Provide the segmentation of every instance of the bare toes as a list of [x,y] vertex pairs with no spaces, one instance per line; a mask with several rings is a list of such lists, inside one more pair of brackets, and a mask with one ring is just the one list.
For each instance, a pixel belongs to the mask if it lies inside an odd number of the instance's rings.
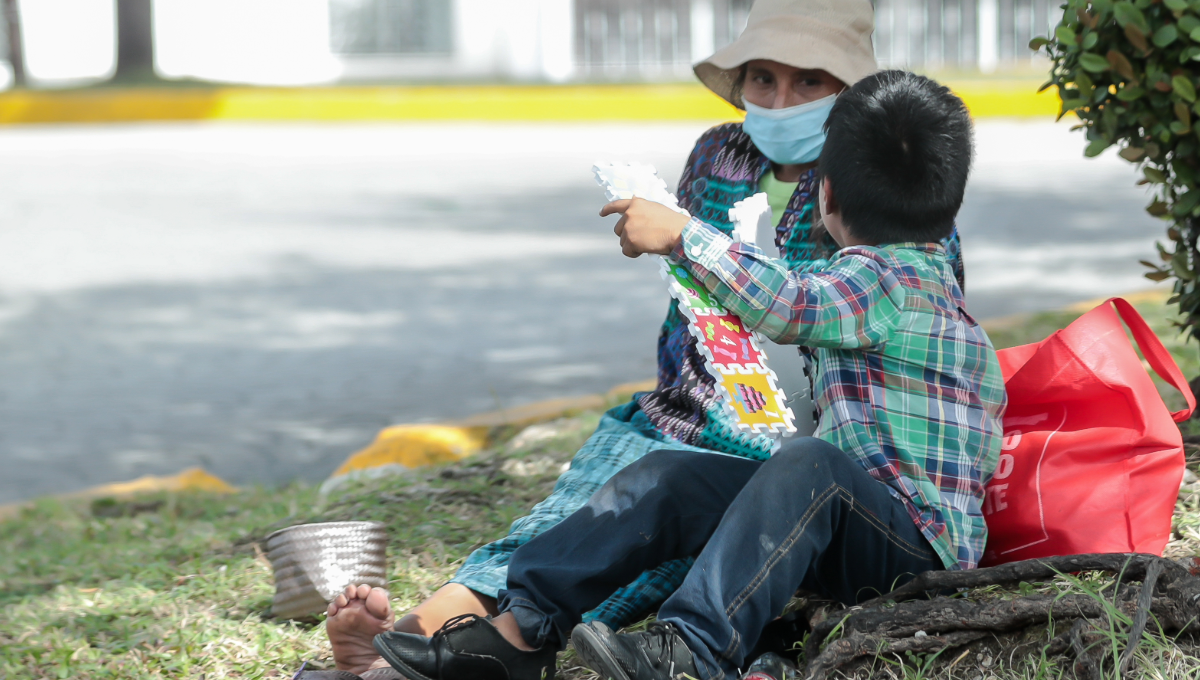
[[352,584],[346,586],[343,592],[343,594],[346,600],[356,599],[357,595],[357,587]]
[[376,587],[369,590],[369,594],[365,597],[365,603],[367,611],[378,618],[387,620],[390,616],[391,612],[388,592],[380,588]]
[[371,591],[371,587],[366,584],[362,584],[357,587],[357,598],[365,600],[369,595]]

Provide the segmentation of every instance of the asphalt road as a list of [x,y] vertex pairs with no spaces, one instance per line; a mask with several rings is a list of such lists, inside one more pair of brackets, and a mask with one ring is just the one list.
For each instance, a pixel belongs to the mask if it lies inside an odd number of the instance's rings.
[[[672,186],[701,125],[541,125],[183,125],[0,128],[0,470],[0,503],[200,465],[236,484],[322,478],[386,424],[437,420],[554,397],[595,392],[653,375],[655,339],[668,300],[653,262],[622,258],[607,220],[595,216],[603,197],[590,176],[595,159],[652,161]],[[1151,256],[1162,225],[1141,212],[1147,200],[1129,165],[1111,155],[1085,161],[1082,138],[1064,125],[986,122],[977,126],[978,159],[960,222],[967,262],[969,307],[982,319],[1145,288],[1137,259]]]

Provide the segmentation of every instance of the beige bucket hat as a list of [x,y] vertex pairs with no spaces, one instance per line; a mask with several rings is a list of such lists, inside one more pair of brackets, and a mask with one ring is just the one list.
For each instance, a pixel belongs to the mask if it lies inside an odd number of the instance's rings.
[[871,41],[874,24],[874,15],[870,0],[757,0],[750,11],[746,28],[734,42],[693,67],[697,77],[711,90],[738,108],[743,108],[743,103],[734,91],[740,67],[752,59],[768,59],[799,68],[823,69],[849,85],[878,70]]

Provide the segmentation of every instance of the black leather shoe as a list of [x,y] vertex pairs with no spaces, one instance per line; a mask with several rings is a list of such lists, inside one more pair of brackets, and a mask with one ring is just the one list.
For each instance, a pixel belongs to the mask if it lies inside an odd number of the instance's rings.
[[556,651],[548,647],[530,652],[522,651],[508,642],[487,618],[468,614],[452,618],[431,637],[398,632],[388,632],[375,636],[373,646],[389,664],[409,680],[554,680]]
[[577,653],[584,664],[600,675],[601,680],[680,680],[684,678],[699,679],[692,653],[670,623],[653,622],[645,632],[616,634],[603,623],[592,622],[574,627],[571,639]]

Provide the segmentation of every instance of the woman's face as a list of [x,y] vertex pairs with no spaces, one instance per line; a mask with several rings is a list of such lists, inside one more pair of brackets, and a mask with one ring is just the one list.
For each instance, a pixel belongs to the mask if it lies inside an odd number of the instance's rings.
[[838,93],[846,87],[841,81],[823,70],[801,69],[770,60],[752,60],[746,63],[747,70],[742,92],[744,100],[764,108],[777,109],[795,106],[818,100]]

